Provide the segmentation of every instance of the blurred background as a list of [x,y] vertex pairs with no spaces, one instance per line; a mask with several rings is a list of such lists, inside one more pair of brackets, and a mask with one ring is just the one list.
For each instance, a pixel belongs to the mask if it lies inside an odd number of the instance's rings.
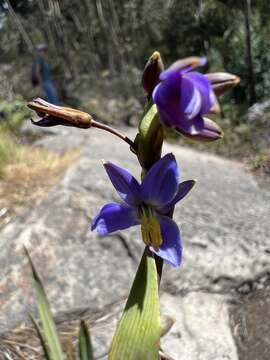
[[[225,131],[224,139],[213,144],[195,144],[188,141],[188,145],[229,157],[244,160],[248,167],[265,180],[270,173],[269,136],[270,104],[270,24],[269,20],[270,2],[266,0],[117,0],[0,0],[0,177],[7,176],[7,166],[21,160],[26,169],[32,161],[27,146],[41,136],[21,126],[31,115],[25,106],[25,102],[37,96],[46,97],[40,86],[33,86],[31,78],[34,64],[38,56],[37,47],[46,46],[46,58],[54,88],[61,103],[88,111],[102,122],[120,125],[137,126],[142,112],[145,95],[141,86],[141,74],[148,57],[156,50],[160,51],[166,67],[179,58],[206,55],[208,59],[204,72],[227,71],[240,76],[241,84],[221,99],[221,114],[216,119]],[[171,141],[183,142],[176,135],[167,133]],[[47,163],[47,155],[43,154]]]
[[241,84],[231,96],[234,103],[245,108],[257,101],[261,101],[270,95],[270,76],[269,72],[270,56],[267,50],[270,46],[269,31],[269,23],[270,3],[265,0],[195,0],[189,1],[117,0],[84,0],[80,1],[54,0],[0,0],[1,16],[1,71],[9,75],[16,68],[16,75],[10,78],[14,90],[26,97],[30,97],[27,81],[28,70],[35,47],[39,43],[47,44],[50,57],[53,61],[52,65],[59,82],[58,86],[64,97],[70,95],[67,90],[76,90],[76,100],[79,101],[85,89],[102,82],[96,72],[108,71],[107,76],[121,78],[128,72],[140,71],[151,53],[158,48],[163,56],[165,63],[169,64],[179,58],[193,55],[207,55],[209,62],[209,70],[224,70],[238,74],[242,80]]
[[[268,69],[270,61],[270,56],[267,50],[270,44],[269,33],[269,23],[270,3],[265,0],[202,0],[182,1],[124,0],[84,0],[80,1],[54,0],[0,0],[1,56],[1,71],[8,76],[12,73],[11,84],[15,90],[27,98],[31,97],[27,85],[29,65],[37,43],[47,44],[54,72],[57,77],[59,89],[64,98],[70,96],[76,89],[76,100],[79,101],[85,89],[99,84],[103,80],[96,74],[106,70],[104,75],[122,80],[126,77],[126,73],[135,73],[141,70],[150,54],[157,49],[162,53],[166,65],[179,58],[194,55],[207,55],[209,62],[209,70],[224,70],[238,74],[242,80],[241,84],[231,96],[234,103],[244,108],[269,96],[270,88],[270,75]],[[132,92],[129,79],[127,88]],[[16,77],[13,71],[16,67]]]
[[[198,178],[197,191],[175,215],[183,227],[185,250],[185,265],[166,283],[168,293],[176,298],[178,308],[173,312],[181,314],[186,309],[186,322],[179,319],[179,324],[192,324],[194,332],[180,328],[174,340],[182,346],[178,339],[188,337],[187,353],[195,340],[208,355],[199,359],[225,359],[217,355],[224,344],[224,354],[228,354],[232,335],[240,339],[241,360],[269,360],[269,323],[265,322],[265,314],[270,314],[269,227],[270,133],[270,0],[0,0],[0,219],[1,239],[0,266],[2,270],[0,331],[6,329],[11,317],[16,324],[28,314],[29,277],[20,246],[26,244],[44,273],[50,296],[56,308],[72,309],[81,306],[81,298],[96,310],[124,296],[129,288],[142,248],[138,233],[116,234],[108,238],[100,238],[89,231],[90,220],[106,200],[111,201],[114,193],[101,169],[99,159],[103,157],[137,171],[138,165],[133,154],[128,156],[126,146],[96,132],[60,127],[42,129],[31,125],[29,119],[34,115],[26,106],[26,102],[38,96],[45,97],[54,93],[55,102],[87,111],[97,120],[111,125],[132,137],[142,114],[145,96],[141,83],[142,71],[150,55],[156,50],[160,52],[166,67],[179,58],[190,56],[207,56],[208,62],[201,72],[227,71],[241,77],[240,84],[220,100],[221,114],[214,117],[226,134],[222,140],[209,144],[197,144],[168,132],[167,137],[171,144],[166,145],[183,165],[183,176]],[[227,295],[233,293],[236,309],[229,324]],[[33,80],[33,69],[38,69],[38,77],[49,82],[46,87]],[[184,149],[174,144],[196,148],[201,152]],[[183,353],[183,359],[197,359]],[[258,290],[262,300],[258,304]],[[256,356],[260,347],[262,356]]]
[[[30,79],[31,68],[38,44],[46,44],[49,63],[56,88],[62,102],[88,110],[108,122],[119,122],[133,125],[137,123],[136,113],[143,102],[143,93],[140,86],[141,72],[148,58],[155,49],[161,52],[165,66],[179,58],[194,55],[206,55],[209,60],[206,71],[226,71],[234,73],[241,77],[241,84],[222,100],[223,127],[234,130],[224,144],[212,147],[228,156],[241,154],[247,150],[243,143],[250,139],[250,130],[254,124],[256,115],[256,135],[252,145],[261,150],[262,145],[269,145],[269,140],[265,133],[264,128],[267,116],[257,116],[258,112],[267,110],[270,93],[270,52],[269,22],[270,4],[268,0],[171,0],[167,1],[155,0],[84,0],[80,1],[66,0],[0,0],[0,100],[12,100],[18,96],[27,100],[37,95],[37,89],[32,86]],[[252,114],[248,114],[249,107],[257,103],[265,103],[254,108]],[[258,145],[259,139],[264,143]],[[263,150],[262,157],[266,156]]]

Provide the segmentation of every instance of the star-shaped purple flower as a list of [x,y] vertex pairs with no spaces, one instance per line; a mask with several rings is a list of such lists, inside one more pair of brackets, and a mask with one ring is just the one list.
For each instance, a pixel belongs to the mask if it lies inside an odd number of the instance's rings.
[[207,62],[205,58],[197,58],[193,57],[177,61],[159,75],[161,82],[155,88],[153,94],[153,100],[156,104],[162,121],[166,126],[173,128],[185,135],[199,139],[203,139],[207,141],[215,140],[222,137],[222,132],[219,126],[212,121],[203,117],[203,115],[207,114],[214,109],[218,109],[218,104],[209,79],[201,73],[191,71],[194,67],[203,65]]
[[123,204],[113,203],[107,204],[102,208],[97,216],[93,219],[91,230],[96,230],[103,235],[128,228],[132,226],[141,224],[143,240],[150,250],[159,256],[175,268],[181,264],[182,248],[179,228],[175,222],[167,215],[174,207],[177,202],[187,195],[187,194],[195,184],[194,180],[185,181],[179,184],[179,174],[177,164],[174,155],[170,153],[166,155],[153,165],[143,179],[141,184],[131,175],[129,171],[110,163],[104,163],[104,166],[113,185],[124,202]]

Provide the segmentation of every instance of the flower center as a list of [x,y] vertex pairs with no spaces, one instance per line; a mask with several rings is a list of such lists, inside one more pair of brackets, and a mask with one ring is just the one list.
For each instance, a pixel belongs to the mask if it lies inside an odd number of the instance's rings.
[[157,218],[154,213],[152,208],[147,206],[143,206],[141,209],[141,231],[143,240],[146,245],[150,245],[156,250],[154,251],[158,251],[162,243],[162,240],[160,226]]

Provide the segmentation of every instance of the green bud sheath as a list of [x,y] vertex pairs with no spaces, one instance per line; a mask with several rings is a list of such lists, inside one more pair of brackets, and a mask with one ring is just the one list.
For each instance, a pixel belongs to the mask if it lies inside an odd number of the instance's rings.
[[138,147],[138,158],[141,165],[143,169],[147,170],[156,162],[160,159],[164,137],[164,133],[163,128],[160,122],[159,115],[157,111],[156,105],[151,102],[149,102],[147,106],[145,114],[139,125]]

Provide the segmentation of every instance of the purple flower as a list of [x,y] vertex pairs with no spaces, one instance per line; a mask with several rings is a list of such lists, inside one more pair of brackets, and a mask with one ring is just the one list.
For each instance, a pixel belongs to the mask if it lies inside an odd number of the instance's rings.
[[[191,71],[194,67],[206,64],[206,59],[193,57],[177,61],[159,75],[161,82],[156,86],[153,93],[153,99],[156,104],[162,121],[166,126],[174,128],[186,136],[194,136],[195,139],[203,138],[208,139],[207,122],[202,116],[219,107],[209,79],[201,73]],[[212,123],[212,131],[209,138],[210,141],[221,137],[222,131],[216,123],[214,127]]]
[[128,228],[132,226],[141,224],[141,228],[143,240],[150,250],[162,258],[175,268],[181,264],[182,248],[180,234],[177,224],[167,215],[174,208],[175,204],[183,198],[191,189],[196,184],[194,180],[185,181],[179,184],[179,175],[176,161],[173,154],[167,154],[152,166],[145,176],[141,184],[126,170],[111,163],[104,163],[104,166],[113,185],[124,202],[123,204],[113,203],[107,204],[102,208],[97,216],[93,219],[91,230],[96,230],[103,235]]

